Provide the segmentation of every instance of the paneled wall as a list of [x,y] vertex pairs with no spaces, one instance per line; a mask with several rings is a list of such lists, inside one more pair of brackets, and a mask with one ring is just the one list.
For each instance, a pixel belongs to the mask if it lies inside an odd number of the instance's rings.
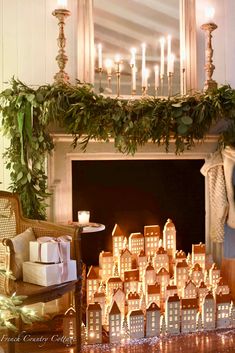
[[[55,60],[57,53],[57,44],[58,30],[57,19],[52,15],[52,11],[56,8],[57,0],[0,0],[0,90],[4,89],[8,86],[10,79],[14,76],[30,85],[36,86],[53,82],[53,76],[58,70],[57,64]],[[68,8],[71,12],[71,16],[67,18],[65,32],[67,39],[66,51],[69,59],[66,69],[73,83],[75,79],[77,70],[77,45],[76,41],[77,35],[77,0],[68,0]],[[5,170],[2,158],[0,158],[0,189],[7,189],[9,182],[9,173]],[[7,140],[1,136],[0,139],[0,154],[7,146]]]

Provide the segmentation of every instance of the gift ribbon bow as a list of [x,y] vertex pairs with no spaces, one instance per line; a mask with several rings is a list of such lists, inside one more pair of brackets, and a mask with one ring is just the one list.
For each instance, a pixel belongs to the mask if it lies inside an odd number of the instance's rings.
[[41,245],[44,243],[57,243],[58,245],[58,249],[59,259],[62,264],[60,268],[61,270],[60,274],[61,280],[62,281],[66,281],[68,277],[68,272],[67,253],[67,246],[64,246],[67,241],[71,242],[72,238],[71,236],[67,235],[65,236],[61,236],[56,238],[47,236],[37,238],[37,242],[39,243],[38,253],[39,261],[41,261]]

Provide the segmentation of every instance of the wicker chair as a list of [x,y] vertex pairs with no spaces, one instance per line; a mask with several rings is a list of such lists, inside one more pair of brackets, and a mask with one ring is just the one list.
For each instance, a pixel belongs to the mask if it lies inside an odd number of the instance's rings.
[[[27,299],[24,301],[24,305],[37,303],[38,302],[47,302],[58,298],[68,292],[75,291],[76,327],[76,347],[77,353],[81,351],[81,276],[81,258],[80,253],[81,229],[77,227],[73,227],[58,225],[49,222],[27,219],[23,217],[19,200],[17,194],[9,193],[10,192],[0,191],[0,267],[4,266],[7,270],[11,270],[12,264],[12,255],[13,251],[12,244],[10,239],[21,233],[31,226],[33,230],[36,238],[43,236],[49,236],[58,237],[66,234],[72,236],[71,251],[71,258],[76,259],[77,261],[77,268],[78,278],[76,281],[72,281],[52,286],[46,287],[35,285],[18,280],[14,281],[3,277],[0,280],[0,293],[10,295],[15,292],[18,295],[26,295]],[[11,353],[15,352],[15,346],[11,342],[8,347],[8,352]]]

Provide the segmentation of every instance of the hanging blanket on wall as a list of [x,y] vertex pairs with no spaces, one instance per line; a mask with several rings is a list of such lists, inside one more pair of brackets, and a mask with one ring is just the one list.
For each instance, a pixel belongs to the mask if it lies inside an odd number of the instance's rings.
[[223,162],[220,152],[215,152],[211,157],[207,159],[205,163],[201,169],[201,173],[205,176],[207,176],[209,193],[209,222],[210,226],[209,233],[212,241],[215,242],[222,243],[224,240],[224,227],[226,218],[228,211],[228,205],[224,173]]

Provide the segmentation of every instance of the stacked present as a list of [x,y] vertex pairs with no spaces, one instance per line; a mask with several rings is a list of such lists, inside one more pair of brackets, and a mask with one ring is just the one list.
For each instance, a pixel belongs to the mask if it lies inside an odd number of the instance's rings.
[[35,240],[29,242],[29,261],[23,263],[23,281],[43,286],[48,286],[58,284],[77,279],[76,261],[70,259],[70,248],[71,236],[64,236],[59,238],[47,237],[41,237]]

